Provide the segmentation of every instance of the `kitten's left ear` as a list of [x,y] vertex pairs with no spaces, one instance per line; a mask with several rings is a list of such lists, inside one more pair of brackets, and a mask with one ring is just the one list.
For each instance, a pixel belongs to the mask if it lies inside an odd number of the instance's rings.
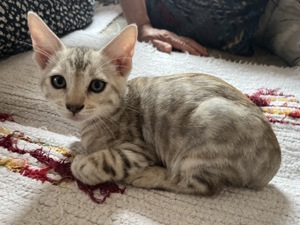
[[64,46],[60,40],[43,21],[38,15],[32,12],[29,12],[28,15],[27,20],[28,18],[28,24],[31,36],[33,48],[34,50],[34,58],[41,68],[41,69],[45,69],[49,60],[50,57],[54,55],[58,51],[64,47]]
[[109,58],[116,67],[118,72],[120,73],[120,75],[124,77],[128,75],[131,69],[132,65],[132,59],[134,51],[134,47],[137,39],[137,26],[133,24],[129,25],[116,37],[101,50],[101,52]]

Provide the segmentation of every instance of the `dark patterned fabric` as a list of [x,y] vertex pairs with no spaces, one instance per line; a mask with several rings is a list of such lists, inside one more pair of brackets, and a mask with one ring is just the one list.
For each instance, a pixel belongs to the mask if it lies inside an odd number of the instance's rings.
[[253,55],[252,43],[254,34],[260,18],[268,1],[269,0],[253,0],[249,1],[243,0],[146,0],[147,9],[149,17],[153,26],[158,28],[170,30],[180,35],[189,37],[195,40],[204,46],[217,48],[234,54],[245,55]]
[[60,36],[75,30],[86,26],[91,23],[94,12],[94,3],[90,0],[39,0],[0,0],[0,58],[8,56],[31,49],[31,43],[27,23],[27,12],[32,11],[38,14],[55,33]]

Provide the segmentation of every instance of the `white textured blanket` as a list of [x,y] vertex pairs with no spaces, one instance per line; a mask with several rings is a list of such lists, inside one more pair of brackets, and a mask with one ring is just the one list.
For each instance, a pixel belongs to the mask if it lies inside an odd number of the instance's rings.
[[[39,167],[43,166],[27,154],[23,155],[9,152],[6,147],[0,147],[0,179],[0,224],[18,225],[25,224],[31,225],[40,224],[84,225],[107,224],[152,224],[212,224],[295,225],[300,224],[300,125],[300,119],[288,117],[282,120],[282,113],[300,107],[296,100],[300,100],[300,71],[292,68],[234,63],[220,59],[196,57],[183,53],[164,54],[153,49],[150,45],[137,43],[131,77],[162,75],[185,72],[199,72],[211,74],[220,77],[245,93],[251,94],[256,92],[259,88],[279,89],[285,95],[295,95],[290,97],[284,96],[267,96],[278,104],[279,108],[269,108],[265,110],[273,119],[278,120],[273,126],[281,146],[283,159],[281,169],[268,186],[261,191],[257,192],[245,189],[228,189],[213,197],[204,197],[178,194],[166,192],[133,188],[128,186],[124,194],[112,194],[103,205],[96,204],[83,192],[79,190],[75,182],[63,183],[54,185],[47,181],[43,183],[34,179],[12,172],[11,164],[4,163],[3,159],[14,159],[23,160],[30,164]],[[53,111],[42,98],[39,88],[39,74],[31,58],[33,52],[27,52],[0,62],[0,113],[7,113],[12,114],[17,123],[7,122],[0,122],[0,135],[6,132],[2,128],[12,131],[19,130],[32,139],[20,140],[20,148],[32,150],[39,147],[37,140],[43,140],[43,149],[47,149],[51,146],[67,146],[76,139],[77,129],[58,116]],[[98,32],[96,23],[101,23],[101,13],[106,14],[106,10],[100,9],[90,29],[79,31],[67,36],[63,39],[65,43],[73,45],[85,45],[99,48],[105,44],[109,38]],[[115,6],[110,8],[110,20],[106,20],[105,26],[120,13],[120,8]],[[60,157],[59,153],[53,153],[49,149],[48,153],[54,157]],[[119,31],[119,27],[115,26],[112,37]]]

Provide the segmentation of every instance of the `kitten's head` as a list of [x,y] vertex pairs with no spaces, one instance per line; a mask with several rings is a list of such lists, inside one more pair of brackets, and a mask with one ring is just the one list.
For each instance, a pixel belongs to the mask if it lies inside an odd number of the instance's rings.
[[28,21],[34,52],[34,59],[37,63],[42,71],[41,88],[46,99],[55,106],[59,114],[71,120],[80,122],[91,119],[97,116],[109,116],[118,106],[126,91],[126,83],[128,75],[131,69],[135,42],[137,37],[137,29],[135,25],[129,25],[100,51],[89,48],[79,47],[66,47],[60,40],[35,13],[28,12]]

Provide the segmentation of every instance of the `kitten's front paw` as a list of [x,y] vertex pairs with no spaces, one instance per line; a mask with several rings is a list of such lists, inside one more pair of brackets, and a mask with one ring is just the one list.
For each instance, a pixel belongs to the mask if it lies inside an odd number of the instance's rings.
[[102,167],[100,166],[101,162],[95,161],[97,160],[93,158],[88,155],[76,155],[71,165],[71,170],[74,176],[79,180],[86,184],[93,185],[100,184],[98,183],[103,183],[110,180],[110,176],[109,178],[101,169],[98,169]]

